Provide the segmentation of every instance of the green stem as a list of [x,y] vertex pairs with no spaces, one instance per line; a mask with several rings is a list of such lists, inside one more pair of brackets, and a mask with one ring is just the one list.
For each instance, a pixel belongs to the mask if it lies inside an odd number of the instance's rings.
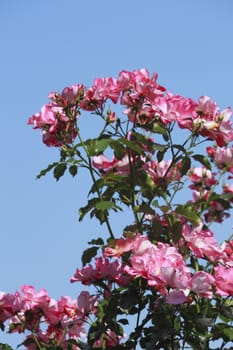
[[[168,135],[170,143],[170,147],[172,155],[172,161],[165,174],[164,173],[164,177],[165,179],[167,175],[170,170],[175,162],[176,162],[177,157],[181,151],[178,149],[175,153],[174,150],[173,141],[171,135],[171,133],[168,129]],[[187,144],[190,140],[191,141],[191,145],[188,148],[189,151],[191,148],[196,146],[196,144],[193,140],[193,136],[192,134],[183,142],[182,147],[184,148]]]
[[[91,157],[90,157],[85,145],[83,141],[79,132],[78,130],[78,138],[86,154],[87,158],[87,160],[82,157],[81,158],[86,164],[90,174],[92,180],[95,188],[95,190],[99,198],[99,200],[102,200],[102,195],[97,186],[93,168],[92,165]],[[106,213],[104,213],[104,221],[106,224],[110,236],[113,240],[115,238],[109,221],[108,217]]]
[[32,332],[32,335],[38,348],[40,349],[38,350],[43,350],[43,349],[40,344],[38,340],[36,334],[35,336],[34,332]]
[[140,230],[140,221],[137,214],[135,210],[136,206],[135,201],[135,173],[134,169],[135,169],[130,158],[130,151],[128,151],[129,166],[130,170],[130,180],[131,192],[131,196],[130,201],[131,199],[131,205],[135,220],[138,227]]

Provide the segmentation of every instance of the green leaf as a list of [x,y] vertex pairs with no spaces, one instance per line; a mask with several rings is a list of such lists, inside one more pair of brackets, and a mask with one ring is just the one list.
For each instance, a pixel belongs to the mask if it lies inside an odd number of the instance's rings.
[[57,182],[62,176],[63,176],[67,168],[67,164],[65,163],[59,163],[54,169],[54,170],[53,174]]
[[222,330],[222,331],[225,336],[226,338],[227,336],[228,341],[233,341],[233,327],[231,326],[225,326]]
[[[156,149],[156,144],[152,139],[148,138],[148,136],[142,134],[135,131],[133,131],[130,138],[130,141],[134,141],[137,142],[133,144],[133,147],[141,147],[141,151],[134,149],[137,153],[138,151],[140,152],[144,151],[146,148],[146,151],[151,153],[153,154]],[[147,147],[144,147],[145,146]]]
[[106,201],[102,200],[96,203],[96,208],[101,211],[105,211],[110,209],[116,206],[115,205],[113,202],[109,201]]
[[88,212],[96,206],[96,203],[100,200],[97,198],[93,198],[89,200],[86,206],[80,208],[79,211],[79,221],[81,221]]
[[97,195],[99,191],[98,190],[102,188],[106,185],[106,181],[104,176],[103,178],[100,178],[94,182],[90,189],[89,194],[97,192]]
[[135,307],[139,304],[140,300],[140,299],[135,289],[129,289],[125,291],[127,292],[122,293],[119,297],[118,304],[120,308],[124,313],[129,314],[133,314],[137,312],[139,308]]
[[179,317],[175,317],[173,322],[174,326],[173,326],[175,331],[178,332],[180,331],[181,327],[181,321]]
[[92,240],[88,242],[88,244],[93,245],[97,245],[101,246],[104,245],[104,242],[102,238],[98,238],[96,239],[92,239]]
[[162,126],[158,123],[154,122],[152,127],[152,131],[153,133],[157,133],[162,135],[165,141],[168,141],[169,139],[168,134],[166,128]]
[[159,220],[154,219],[152,222],[152,229],[149,233],[148,236],[151,241],[156,240],[157,242],[160,238],[163,231],[163,226]]
[[159,206],[159,204],[158,200],[154,200],[152,203],[152,206],[156,208],[160,207]]
[[102,211],[95,208],[90,212],[90,218],[96,217],[99,221],[101,225],[105,222],[106,222],[106,217],[108,216],[108,212],[106,211]]
[[196,213],[193,207],[192,206],[178,205],[175,211],[177,213],[181,215],[185,218],[191,222],[195,225],[197,225],[199,224],[201,220],[199,216]]
[[187,151],[182,145],[178,144],[174,144],[173,147],[177,149],[186,155],[187,153]]
[[142,204],[136,207],[135,208],[135,212],[149,214],[154,215],[155,213],[155,211],[148,205],[144,202],[142,202]]
[[99,323],[93,323],[90,327],[88,333],[88,345],[89,343],[91,345],[91,349],[93,349],[92,345],[93,345],[95,341],[100,339],[103,332],[104,333],[106,331],[106,327],[98,322]]
[[201,163],[203,165],[208,169],[211,170],[211,165],[207,157],[203,155],[199,154],[195,154],[197,155],[193,155],[192,158],[197,161]]
[[73,177],[77,175],[78,169],[77,165],[71,165],[69,168],[69,172]]
[[226,341],[233,341],[233,326],[228,325],[224,323],[219,323],[215,325],[214,330],[214,335],[213,339],[223,338]]
[[187,175],[187,173],[191,166],[191,162],[190,158],[185,156],[182,161],[181,173],[183,177],[186,173]]
[[142,154],[143,152],[143,151],[142,147],[139,146],[136,141],[128,140],[124,138],[121,138],[116,141],[119,142],[127,146],[127,148],[137,153],[138,154]]
[[48,165],[48,167],[42,170],[41,171],[36,177],[36,179],[39,179],[44,176],[56,166],[60,163],[57,162],[55,162],[53,163]]
[[166,220],[168,224],[169,232],[170,230],[169,234],[170,234],[172,239],[174,242],[178,242],[181,237],[182,228],[183,226],[179,219],[174,215],[172,214],[168,214],[170,215],[166,215]]
[[158,163],[159,161],[160,163],[163,159],[164,155],[167,150],[167,148],[165,148],[165,149],[161,151],[161,150],[158,151],[156,156],[157,156]]
[[91,261],[93,257],[95,257],[99,248],[99,247],[94,246],[94,247],[87,248],[83,253],[82,256],[82,262],[83,266],[85,265]]
[[100,139],[88,140],[87,150],[90,157],[91,156],[95,156],[100,154],[104,152],[109,145],[111,141],[111,139],[107,138],[109,139]]
[[114,321],[114,320],[113,318],[111,323],[110,321],[108,325],[111,330],[118,335],[123,336],[124,332],[122,327],[118,322]]
[[126,153],[126,148],[119,142],[115,140],[112,140],[111,145],[110,143],[110,147],[114,150],[114,154],[117,159],[122,159]]
[[0,344],[0,350],[13,350],[13,348],[7,344],[1,343]]

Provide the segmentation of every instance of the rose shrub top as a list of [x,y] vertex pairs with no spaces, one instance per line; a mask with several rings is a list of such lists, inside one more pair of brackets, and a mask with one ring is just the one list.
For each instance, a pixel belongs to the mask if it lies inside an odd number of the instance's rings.
[[[50,102],[43,106],[40,112],[31,116],[28,122],[33,128],[41,130],[43,142],[48,146],[58,147],[60,151],[60,160],[51,164],[37,176],[41,177],[51,170],[58,181],[67,170],[73,176],[77,176],[79,167],[85,169],[90,175],[92,181],[87,204],[80,209],[80,221],[88,214],[106,226],[108,238],[94,237],[82,256],[83,267],[77,268],[70,282],[80,282],[86,286],[95,286],[96,293],[81,292],[76,301],[64,296],[58,301],[50,298],[45,290],[36,292],[33,286],[23,286],[21,293],[0,295],[0,320],[2,329],[8,324],[10,332],[29,332],[23,344],[27,349],[121,349],[132,350],[139,346],[144,349],[184,349],[188,346],[194,349],[210,349],[215,340],[221,342],[219,349],[224,349],[233,339],[232,317],[233,313],[233,242],[232,237],[220,244],[214,236],[215,224],[222,224],[230,217],[233,200],[233,165],[231,109],[227,108],[222,111],[208,96],[202,96],[196,101],[171,92],[158,83],[156,72],[151,77],[145,68],[133,71],[121,71],[117,78],[97,78],[90,88],[77,84],[64,88],[61,93],[53,92],[49,94]],[[90,130],[96,135],[84,140],[79,127],[79,117],[87,118],[87,113],[99,118],[103,122],[100,130]],[[113,229],[111,222],[111,212],[117,212],[119,217],[126,208],[133,218],[120,234]],[[131,327],[127,335],[124,329],[132,318]]]

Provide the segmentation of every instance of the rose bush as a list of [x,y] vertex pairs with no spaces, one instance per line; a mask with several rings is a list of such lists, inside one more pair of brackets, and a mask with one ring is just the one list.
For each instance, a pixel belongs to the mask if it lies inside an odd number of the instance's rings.
[[[232,236],[220,244],[215,237],[216,224],[223,225],[225,220],[230,217],[233,200],[232,170],[233,166],[233,131],[230,119],[232,112],[229,107],[221,111],[215,102],[205,95],[196,100],[174,94],[158,83],[155,72],[151,77],[146,69],[131,71],[120,71],[118,78],[97,78],[90,88],[78,84],[67,87],[60,93],[54,92],[49,94],[50,102],[42,107],[41,111],[29,118],[28,124],[42,131],[43,142],[48,146],[59,147],[61,158],[40,172],[39,178],[52,170],[57,181],[68,171],[74,178],[81,167],[88,172],[92,183],[86,204],[80,208],[80,221],[88,214],[106,226],[108,238],[94,237],[82,256],[83,266],[76,269],[71,279],[72,283],[79,282],[86,286],[95,287],[96,293],[83,292],[74,300],[65,296],[57,301],[51,298],[45,290],[36,291],[33,286],[24,286],[14,294],[0,293],[0,325],[3,330],[27,334],[21,345],[30,350],[55,349],[145,349],[149,350],[164,349],[232,349],[233,333],[233,241]],[[79,125],[79,117],[85,118],[87,112],[99,118],[103,126],[90,138],[84,140]],[[121,215],[129,215],[129,222],[120,235],[116,234],[111,222],[111,212]],[[9,349],[8,345],[1,345]]]

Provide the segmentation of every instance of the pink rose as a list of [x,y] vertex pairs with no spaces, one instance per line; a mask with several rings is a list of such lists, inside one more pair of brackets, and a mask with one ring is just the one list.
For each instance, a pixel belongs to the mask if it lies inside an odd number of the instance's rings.
[[221,296],[233,296],[233,267],[227,268],[223,266],[219,265],[220,266],[216,266],[214,270],[215,270],[216,291],[216,293],[220,295]]
[[191,281],[191,290],[193,291],[200,296],[206,298],[212,298],[213,295],[212,288],[213,283],[214,285],[215,279],[213,276],[206,272],[202,271],[198,271],[192,276]]

